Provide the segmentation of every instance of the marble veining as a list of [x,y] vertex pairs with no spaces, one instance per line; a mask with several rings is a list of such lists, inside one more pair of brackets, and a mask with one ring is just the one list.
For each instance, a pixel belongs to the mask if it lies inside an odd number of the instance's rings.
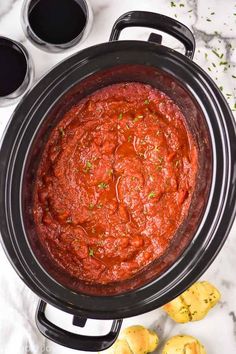
[[[194,60],[200,66],[211,76],[223,93],[236,118],[236,0],[176,0],[172,1],[164,0],[90,0],[94,13],[94,22],[93,27],[86,41],[68,52],[61,54],[49,54],[41,51],[32,45],[24,36],[20,23],[20,12],[23,0],[0,0],[0,34],[22,42],[30,52],[35,64],[35,82],[53,66],[68,56],[82,49],[108,40],[113,23],[122,13],[132,10],[141,10],[157,12],[173,17],[187,25],[194,33],[196,40],[196,49]],[[236,353],[236,278],[235,274],[236,260],[236,223],[234,223],[229,237],[223,249],[202,278],[211,281],[221,290],[222,298],[218,306],[202,321],[195,323],[177,325],[160,309],[132,318],[124,320],[124,326],[140,323],[156,330],[161,338],[161,346],[156,353],[160,353],[164,341],[169,337],[176,334],[184,333],[196,336],[205,344],[208,354],[228,353],[232,354]],[[146,40],[152,30],[145,28],[132,28],[122,32],[121,39],[133,39]],[[85,329],[80,330],[81,333],[102,333],[111,325],[106,321],[95,321],[89,320]],[[62,314],[59,310],[49,308],[49,315],[59,324],[65,328],[72,329],[71,316]],[[60,347],[55,344],[44,341],[44,345],[40,347],[38,353],[68,354],[75,351]],[[14,109],[14,105],[9,107],[0,108],[0,137]],[[163,34],[163,43],[177,50],[182,51],[182,46],[174,39]],[[8,271],[11,276],[8,281],[14,278],[13,271],[9,265]],[[0,256],[2,261],[6,262],[5,257],[1,251]],[[19,281],[19,289],[25,289],[24,285]],[[34,313],[27,314],[33,317]]]

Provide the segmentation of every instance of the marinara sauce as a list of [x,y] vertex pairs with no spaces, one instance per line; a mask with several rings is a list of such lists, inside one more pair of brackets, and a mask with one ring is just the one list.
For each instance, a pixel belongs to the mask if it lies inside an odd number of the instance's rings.
[[99,90],[79,102],[68,111],[51,133],[41,158],[36,178],[33,209],[35,223],[40,240],[55,262],[67,272],[76,278],[96,283],[106,283],[123,280],[131,277],[148,264],[162,255],[166,251],[178,228],[187,214],[194,188],[197,169],[197,150],[193,138],[187,128],[184,117],[177,105],[166,95],[148,85],[137,83],[122,83],[109,86]]

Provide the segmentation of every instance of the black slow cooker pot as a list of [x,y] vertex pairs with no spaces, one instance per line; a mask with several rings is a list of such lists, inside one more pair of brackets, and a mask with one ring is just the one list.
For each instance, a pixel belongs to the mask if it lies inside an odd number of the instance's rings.
[[[231,112],[221,92],[207,74],[191,60],[194,54],[195,42],[190,30],[177,21],[162,15],[145,12],[129,12],[118,19],[113,27],[109,43],[100,44],[80,51],[57,66],[38,82],[36,86],[26,95],[15,110],[6,130],[1,144],[0,193],[0,223],[3,247],[11,263],[21,278],[41,299],[37,312],[36,321],[40,331],[47,337],[58,343],[75,349],[97,351],[107,348],[115,341],[121,326],[122,318],[136,315],[158,308],[178,295],[193,283],[206,269],[214,259],[224,243],[229,232],[235,215],[236,141],[235,123]],[[198,147],[198,175],[194,194],[187,218],[178,230],[168,252],[159,260],[151,264],[129,281],[101,286],[79,282],[60,271],[43,251],[35,232],[31,209],[35,174],[42,150],[52,129],[73,103],[100,88],[113,83],[135,81],[149,84],[164,92],[175,101],[182,111]],[[62,310],[74,315],[74,324],[83,325],[86,318],[105,319],[115,319],[110,333],[101,337],[88,337],[70,333],[51,323],[45,316],[45,303],[49,303]],[[161,35],[151,34],[148,42],[140,41],[117,41],[121,30],[131,26],[149,27],[166,32],[177,38],[185,46],[185,56],[161,44]]]

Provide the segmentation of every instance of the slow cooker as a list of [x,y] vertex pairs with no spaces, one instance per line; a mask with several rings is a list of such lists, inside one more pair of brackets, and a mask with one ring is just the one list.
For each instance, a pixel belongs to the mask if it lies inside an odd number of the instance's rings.
[[[235,216],[236,140],[235,123],[230,109],[221,92],[204,70],[192,61],[195,47],[194,37],[190,30],[178,21],[159,14],[133,11],[122,15],[115,23],[108,43],[100,44],[83,50],[70,57],[55,67],[34,86],[21,101],[12,116],[1,143],[0,160],[0,223],[2,244],[10,262],[24,282],[41,298],[35,319],[39,329],[45,336],[59,344],[78,350],[99,351],[108,348],[117,338],[123,318],[136,315],[158,308],[178,295],[198,279],[214,259],[226,240]],[[197,144],[199,157],[197,182],[188,215],[177,231],[169,250],[162,258],[154,262],[128,281],[100,286],[79,282],[63,274],[42,250],[34,226],[31,207],[35,176],[42,151],[52,129],[64,114],[74,103],[100,88],[114,83],[135,82],[147,83],[165,93],[178,105],[186,118],[188,126]],[[50,322],[45,316],[45,308],[47,303],[74,315],[74,325],[84,325],[86,318],[114,320],[110,333],[100,337],[88,337],[68,332]],[[147,41],[118,41],[120,33],[124,28],[133,26],[148,27],[168,33],[180,41],[185,46],[185,56],[161,44],[162,36],[152,33]]]

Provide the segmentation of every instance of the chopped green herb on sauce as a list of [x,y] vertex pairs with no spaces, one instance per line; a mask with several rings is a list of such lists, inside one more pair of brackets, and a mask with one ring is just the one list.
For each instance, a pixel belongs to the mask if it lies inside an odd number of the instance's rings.
[[155,197],[156,195],[157,194],[153,191],[149,193],[148,198],[150,199]]
[[65,136],[65,132],[63,128],[61,126],[59,129],[59,132],[63,138]]
[[94,256],[94,250],[91,248],[89,248],[89,256],[92,256],[90,257]]
[[108,169],[107,172],[107,173],[110,177],[113,173],[113,169]]
[[138,121],[143,118],[143,115],[139,115],[133,119],[133,121],[134,123]]
[[102,182],[98,184],[98,187],[101,189],[106,189],[108,186],[108,184],[104,182]]
[[86,161],[86,168],[84,170],[85,173],[88,173],[93,166],[91,162],[90,161]]

